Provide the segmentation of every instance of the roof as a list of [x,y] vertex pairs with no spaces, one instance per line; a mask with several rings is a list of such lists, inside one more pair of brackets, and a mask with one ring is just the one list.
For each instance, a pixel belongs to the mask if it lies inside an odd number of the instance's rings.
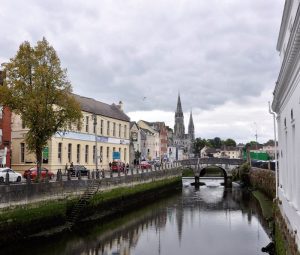
[[125,121],[129,122],[130,118],[121,110],[120,110],[118,106],[114,104],[110,105],[96,100],[91,98],[86,97],[77,95],[76,94],[72,94],[75,99],[79,102],[82,110],[88,112],[93,113],[97,115],[100,115],[108,117]]

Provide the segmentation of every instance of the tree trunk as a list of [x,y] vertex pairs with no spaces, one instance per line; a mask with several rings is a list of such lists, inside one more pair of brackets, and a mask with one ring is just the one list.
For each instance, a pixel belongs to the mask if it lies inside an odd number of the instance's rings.
[[36,152],[37,168],[37,180],[39,183],[41,175],[42,157],[42,148],[36,148]]

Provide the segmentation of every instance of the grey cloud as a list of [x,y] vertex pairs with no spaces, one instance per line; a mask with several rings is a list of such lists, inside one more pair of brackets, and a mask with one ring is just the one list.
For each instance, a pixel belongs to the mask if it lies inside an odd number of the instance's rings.
[[[33,43],[45,36],[58,52],[64,66],[68,69],[70,79],[76,93],[110,103],[123,100],[127,111],[160,109],[174,112],[178,90],[182,95],[184,109],[211,109],[228,101],[243,102],[257,96],[265,89],[273,86],[279,67],[279,61],[275,49],[283,3],[271,0],[201,1],[197,0],[183,1],[166,0],[162,1],[107,1],[45,1],[29,0],[25,2],[6,0],[2,3],[1,21],[0,26],[2,33],[0,52],[0,59],[8,59],[15,54],[18,45],[26,39]],[[142,100],[145,95],[148,100]]]

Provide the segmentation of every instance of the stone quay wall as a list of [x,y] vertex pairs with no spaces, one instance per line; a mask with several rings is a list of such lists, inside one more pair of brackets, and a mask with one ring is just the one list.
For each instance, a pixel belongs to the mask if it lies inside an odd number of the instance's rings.
[[[94,181],[91,179],[82,179],[80,180],[71,180],[51,182],[33,183],[28,184],[28,183],[13,185],[0,185],[0,208],[4,208],[10,206],[26,204],[42,201],[57,199],[70,198],[80,196],[89,186]],[[126,175],[109,178],[102,178],[101,180],[100,189],[104,190],[111,189],[122,186],[127,186],[150,181],[174,177],[177,176],[181,176],[181,168],[175,168],[171,169],[165,169],[157,171],[153,171],[143,172],[132,175]]]
[[250,184],[254,187],[261,191],[270,198],[275,198],[276,190],[275,171],[264,169],[252,167],[249,172]]

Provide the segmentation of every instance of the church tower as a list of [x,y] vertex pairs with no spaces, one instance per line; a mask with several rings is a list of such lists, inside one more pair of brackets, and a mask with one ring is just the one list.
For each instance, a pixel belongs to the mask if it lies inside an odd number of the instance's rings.
[[192,111],[190,113],[189,125],[188,128],[188,132],[189,138],[193,141],[195,138],[194,128],[194,124],[193,120]]
[[184,138],[185,133],[184,118],[184,117],[181,104],[180,94],[178,94],[177,108],[175,114],[175,120],[174,133],[174,137],[177,138]]

